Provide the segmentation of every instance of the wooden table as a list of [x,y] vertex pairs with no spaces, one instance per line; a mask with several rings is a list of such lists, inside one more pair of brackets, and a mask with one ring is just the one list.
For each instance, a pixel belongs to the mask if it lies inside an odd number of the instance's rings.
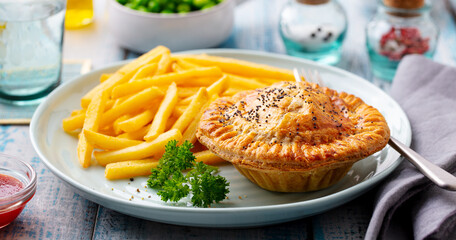
[[[160,239],[252,239],[358,239],[363,238],[372,213],[373,203],[372,197],[375,193],[375,189],[352,201],[337,208],[315,216],[272,226],[244,229],[212,229],[177,226],[148,221],[121,214],[84,199],[66,186],[44,166],[33,149],[29,139],[28,126],[0,126],[0,152],[20,156],[32,165],[38,173],[38,185],[36,194],[20,216],[10,225],[0,231],[0,239]],[[278,15],[284,0],[249,0],[237,7],[236,12],[235,28],[230,38],[220,47],[250,49],[284,54],[285,50],[278,31]],[[85,28],[65,32],[64,45],[64,59],[91,59],[95,69],[120,60],[139,56],[121,48],[111,36],[106,26],[109,17],[106,13],[106,1],[97,0],[95,5],[96,17],[93,24]],[[364,27],[376,10],[376,0],[344,0],[343,3],[349,19],[349,29],[343,49],[343,57],[338,66],[373,82],[387,91],[390,84],[373,78],[365,48]],[[432,14],[441,31],[436,53],[434,60],[456,66],[456,27],[449,8],[450,4],[443,1],[434,1]]]

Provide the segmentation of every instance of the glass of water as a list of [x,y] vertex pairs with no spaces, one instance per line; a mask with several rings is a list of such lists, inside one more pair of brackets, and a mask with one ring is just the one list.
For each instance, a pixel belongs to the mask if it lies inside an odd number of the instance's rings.
[[57,86],[60,82],[62,62],[62,49],[65,9],[66,0],[0,0],[0,101],[18,105],[33,104],[37,103]]

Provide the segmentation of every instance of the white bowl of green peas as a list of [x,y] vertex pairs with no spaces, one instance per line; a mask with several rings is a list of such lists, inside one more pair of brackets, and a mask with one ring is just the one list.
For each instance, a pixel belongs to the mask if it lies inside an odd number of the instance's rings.
[[109,22],[108,26],[112,34],[121,46],[139,53],[146,52],[158,45],[163,45],[174,51],[215,47],[224,42],[230,35],[233,27],[234,17],[235,0],[109,0]]

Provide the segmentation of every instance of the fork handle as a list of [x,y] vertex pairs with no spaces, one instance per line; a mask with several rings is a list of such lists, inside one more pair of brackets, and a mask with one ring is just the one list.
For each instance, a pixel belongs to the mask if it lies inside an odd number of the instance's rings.
[[456,177],[434,164],[430,162],[408,147],[392,137],[390,137],[388,144],[403,156],[407,158],[411,163],[433,182],[440,187],[452,191],[456,191]]

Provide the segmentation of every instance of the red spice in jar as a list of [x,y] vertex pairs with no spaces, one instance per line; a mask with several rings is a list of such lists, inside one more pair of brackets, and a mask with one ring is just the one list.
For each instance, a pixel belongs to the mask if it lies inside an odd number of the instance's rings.
[[391,60],[399,61],[403,57],[408,54],[423,54],[429,50],[429,38],[423,38],[417,28],[398,28],[392,27],[389,32],[385,33],[380,40],[380,54],[387,57]]

